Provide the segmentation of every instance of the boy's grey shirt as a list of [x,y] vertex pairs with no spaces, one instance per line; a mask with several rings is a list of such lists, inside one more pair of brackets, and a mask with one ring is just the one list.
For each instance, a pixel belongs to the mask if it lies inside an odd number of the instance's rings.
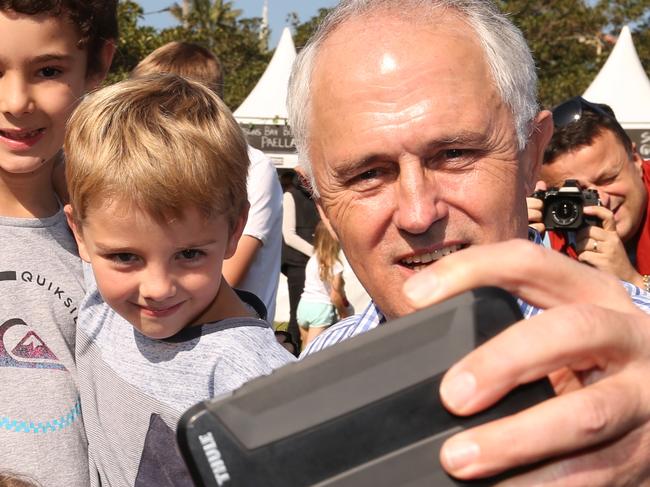
[[86,439],[81,418],[74,353],[77,307],[83,297],[83,274],[74,239],[68,229],[63,211],[59,210],[53,217],[38,219],[0,217],[0,241],[3,249],[0,264],[0,380],[2,384],[0,395],[0,470],[11,470],[31,477],[47,487],[87,486],[88,482]]
[[234,318],[186,329],[170,339],[156,340],[144,336],[102,300],[88,266],[85,266],[87,294],[80,308],[78,324],[77,347],[82,405],[88,438],[92,485],[112,486],[157,485],[191,485],[176,453],[175,432],[178,420],[183,412],[200,401],[234,390],[250,379],[266,374],[295,359],[277,341],[269,324],[261,319],[247,318]]

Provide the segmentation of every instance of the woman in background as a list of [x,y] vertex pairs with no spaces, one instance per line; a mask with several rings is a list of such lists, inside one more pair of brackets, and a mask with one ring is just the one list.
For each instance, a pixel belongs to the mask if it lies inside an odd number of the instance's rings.
[[305,267],[305,280],[304,289],[300,299],[297,311],[297,319],[300,330],[303,346],[305,346],[325,329],[338,320],[352,315],[354,311],[345,294],[343,274],[344,267],[340,255],[341,250],[339,244],[322,221],[316,225],[314,235],[314,250]]

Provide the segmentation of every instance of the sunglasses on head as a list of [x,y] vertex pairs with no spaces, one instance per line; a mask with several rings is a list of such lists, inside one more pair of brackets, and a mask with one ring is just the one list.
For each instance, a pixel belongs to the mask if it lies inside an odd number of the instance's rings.
[[552,114],[554,126],[558,128],[563,128],[581,119],[584,109],[614,121],[617,125],[621,126],[616,119],[613,111],[608,105],[591,103],[580,96],[577,96],[562,103],[552,109]]

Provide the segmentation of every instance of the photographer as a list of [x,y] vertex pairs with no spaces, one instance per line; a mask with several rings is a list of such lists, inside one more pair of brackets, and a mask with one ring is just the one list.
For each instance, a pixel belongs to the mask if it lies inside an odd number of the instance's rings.
[[567,180],[576,180],[583,190],[590,189],[597,190],[601,206],[584,206],[585,219],[594,219],[576,231],[548,230],[543,223],[544,206],[548,210],[548,199],[543,203],[540,199],[527,198],[529,223],[540,232],[547,231],[552,248],[650,291],[650,225],[648,221],[648,187],[650,183],[650,165],[641,159],[629,137],[617,121],[611,108],[607,105],[591,103],[581,97],[575,97],[553,108],[554,134],[545,152],[540,175],[543,182],[538,183],[537,189],[561,188]]

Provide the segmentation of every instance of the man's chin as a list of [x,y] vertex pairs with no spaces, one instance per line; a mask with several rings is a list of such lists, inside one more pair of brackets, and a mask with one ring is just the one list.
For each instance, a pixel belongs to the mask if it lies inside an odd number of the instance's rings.
[[385,317],[388,320],[393,320],[410,314],[416,311],[416,308],[408,304],[404,296],[400,296],[398,297],[394,297],[390,300],[385,300],[387,305],[383,306],[379,301],[375,301],[375,304]]

